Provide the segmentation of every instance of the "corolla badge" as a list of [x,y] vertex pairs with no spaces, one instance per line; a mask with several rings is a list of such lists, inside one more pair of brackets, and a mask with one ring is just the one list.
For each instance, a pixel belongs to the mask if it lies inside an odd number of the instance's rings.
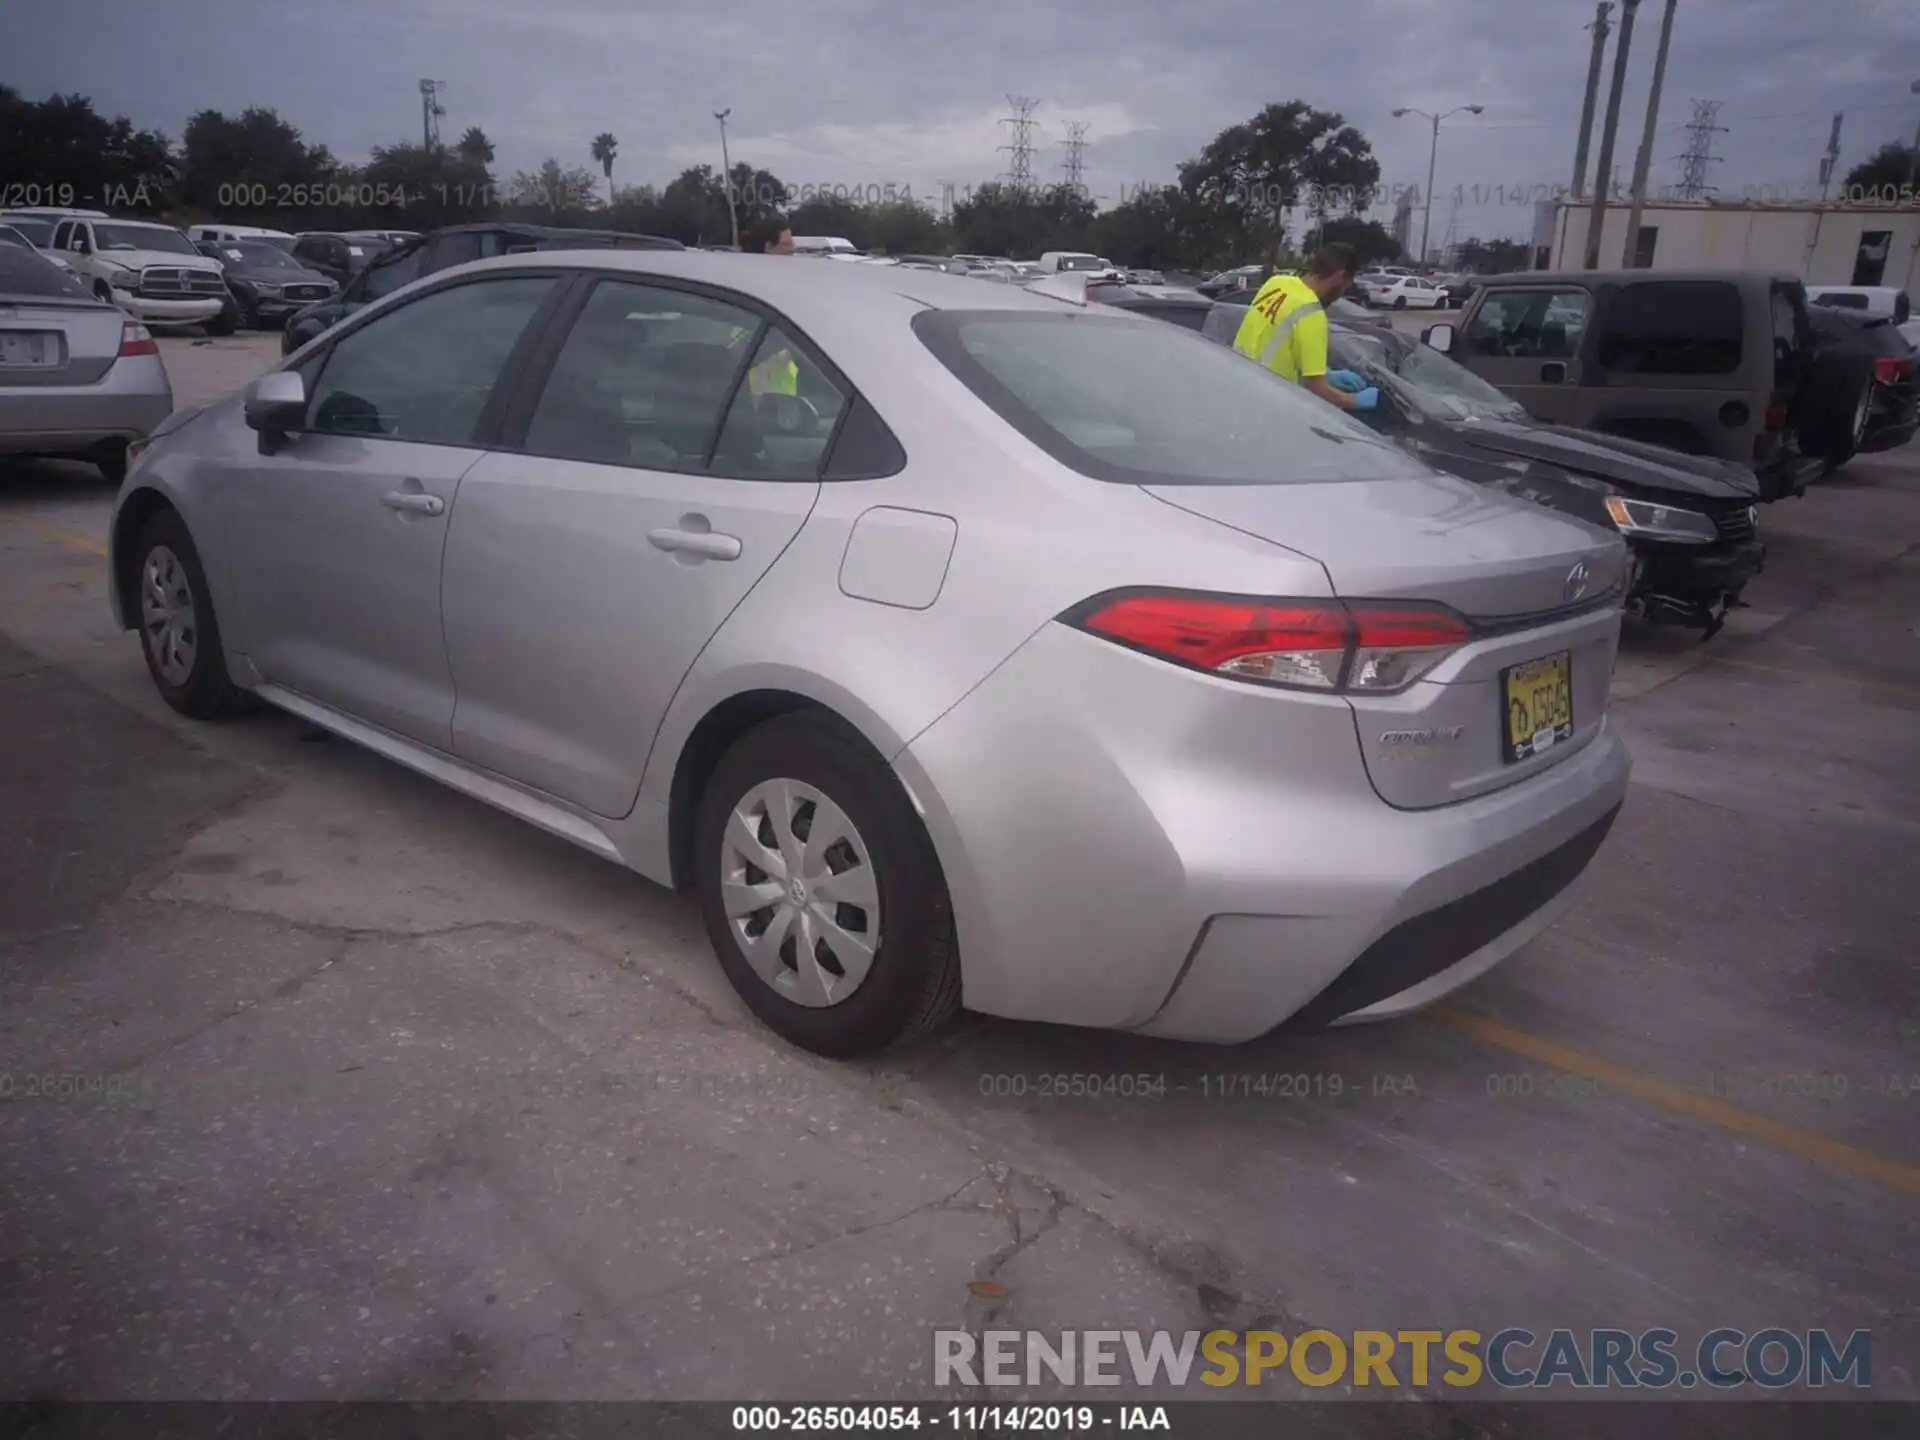
[[1591,580],[1591,573],[1586,563],[1582,561],[1576,563],[1567,575],[1564,585],[1565,600],[1570,603],[1577,601],[1586,594]]

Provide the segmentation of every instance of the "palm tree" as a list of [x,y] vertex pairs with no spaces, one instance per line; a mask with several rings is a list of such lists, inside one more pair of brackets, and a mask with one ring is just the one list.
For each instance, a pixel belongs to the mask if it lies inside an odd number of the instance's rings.
[[594,138],[591,147],[592,158],[599,163],[608,182],[610,202],[612,195],[612,164],[617,152],[617,139],[611,132],[602,132]]
[[465,159],[489,166],[495,159],[495,147],[478,125],[468,127],[456,145],[457,153]]

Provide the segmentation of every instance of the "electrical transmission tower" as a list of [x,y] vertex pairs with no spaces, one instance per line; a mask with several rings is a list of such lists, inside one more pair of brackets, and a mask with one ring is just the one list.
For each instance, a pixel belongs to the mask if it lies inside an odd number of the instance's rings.
[[439,98],[445,88],[446,81],[422,78],[419,82],[423,119],[423,144],[429,152],[440,149],[439,121],[447,113]]
[[1084,153],[1088,123],[1075,121],[1066,123],[1067,138],[1061,142],[1067,157],[1063,165],[1066,187],[1076,195],[1084,190]]
[[1708,180],[1710,166],[1720,162],[1712,153],[1715,134],[1727,132],[1727,128],[1715,123],[1722,101],[1692,101],[1693,117],[1686,129],[1688,139],[1686,151],[1677,158],[1683,167],[1678,193],[1680,198],[1691,200],[1703,199],[1715,192]]
[[1040,102],[1036,99],[1022,96],[1008,95],[1008,100],[1015,114],[998,122],[1013,128],[1011,142],[998,148],[1010,155],[1009,165],[1002,177],[1012,185],[1023,189],[1032,185],[1032,160],[1035,147],[1034,134],[1038,126],[1032,115]]

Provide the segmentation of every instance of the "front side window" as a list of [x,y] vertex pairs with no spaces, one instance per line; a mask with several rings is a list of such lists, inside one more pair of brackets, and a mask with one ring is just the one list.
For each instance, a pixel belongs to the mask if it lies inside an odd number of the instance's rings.
[[1631,283],[1616,293],[1608,307],[1599,341],[1599,363],[1607,370],[1622,374],[1689,375],[1721,375],[1734,373],[1741,363],[1744,312],[1738,288],[1726,282],[1670,282]]
[[555,283],[546,276],[511,276],[454,286],[405,304],[346,335],[332,347],[313,390],[307,429],[322,433],[455,445],[471,444],[484,407],[514,347]]
[[1571,359],[1578,354],[1590,313],[1591,299],[1585,290],[1536,288],[1488,293],[1461,338],[1464,353],[1490,358]]
[[1017,311],[924,311],[911,322],[925,345],[989,408],[1046,454],[1091,479],[1134,485],[1272,484],[1421,478],[1425,467],[1336,408],[1235,353],[1173,325],[1063,308],[1061,313]]

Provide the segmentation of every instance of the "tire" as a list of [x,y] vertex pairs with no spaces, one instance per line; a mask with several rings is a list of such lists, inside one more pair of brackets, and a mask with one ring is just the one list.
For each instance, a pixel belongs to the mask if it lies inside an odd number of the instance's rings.
[[84,457],[100,471],[103,479],[117,489],[125,479],[128,467],[128,447],[125,441],[109,441],[98,446]]
[[1403,310],[1407,308],[1407,300],[1405,295],[1395,297],[1393,305],[1394,310]]
[[[192,719],[211,720],[245,709],[246,695],[231,683],[202,563],[188,531],[177,512],[167,508],[153,515],[140,534],[132,574],[135,606],[139,607],[142,654],[155,687],[171,708]],[[168,629],[155,629],[164,613]]]
[[1823,458],[1829,474],[1851,460],[1863,435],[1865,421],[1870,418],[1874,383],[1871,356],[1829,353],[1818,356],[1800,397],[1801,422],[1799,432],[1802,451]]
[[111,304],[119,308],[119,303],[115,297],[111,286],[104,281],[95,281],[93,288],[94,297],[105,303]]
[[[950,898],[930,839],[896,777],[841,722],[818,713],[777,717],[745,734],[721,758],[700,801],[694,845],[694,884],[709,937],[730,983],[756,1016],[788,1042],[836,1060],[863,1057],[945,1025],[960,1009],[960,966]],[[797,907],[781,879],[788,867],[777,846],[765,848],[775,812],[783,812],[812,829],[832,812],[840,814],[822,858],[825,874],[809,863],[803,874],[815,885],[838,882],[834,900],[803,892]],[[726,894],[746,884],[764,886],[765,908],[730,919]],[[841,942],[828,946],[825,932],[814,936],[816,960],[800,953],[801,924],[818,925],[824,917],[836,922]],[[768,934],[776,924],[786,937],[777,949],[751,959],[743,941]],[[747,843],[770,865],[754,868],[738,846],[748,821],[737,816],[758,817]],[[879,936],[864,975],[856,975],[860,935]]]
[[233,335],[237,327],[237,313],[233,304],[229,303],[217,316],[203,323],[202,328],[207,336],[221,338]]

